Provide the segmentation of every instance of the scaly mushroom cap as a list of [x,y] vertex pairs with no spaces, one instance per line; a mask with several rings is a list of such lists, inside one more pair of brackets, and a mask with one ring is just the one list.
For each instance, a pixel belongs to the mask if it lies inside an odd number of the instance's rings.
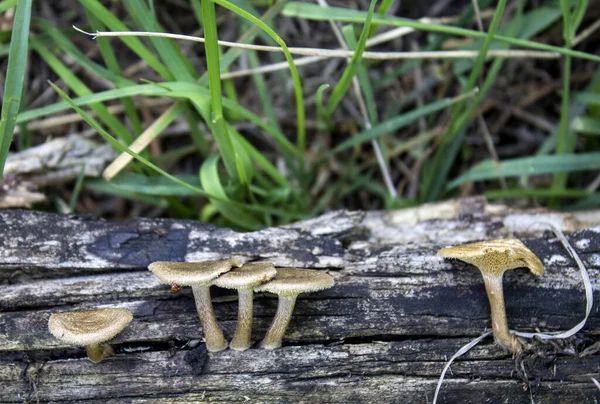
[[222,275],[213,281],[213,284],[219,287],[233,289],[241,289],[250,288],[268,281],[276,276],[277,271],[272,263],[256,263],[252,264],[247,264],[232,270]]
[[253,290],[256,292],[269,292],[281,295],[296,295],[300,293],[310,292],[322,290],[330,288],[334,285],[334,281],[332,277],[323,271],[297,268],[278,268],[276,276],[270,281],[258,286]]
[[121,332],[133,319],[132,313],[125,309],[115,308],[106,308],[104,309],[57,313],[51,315],[48,324],[49,330],[56,338],[68,343],[76,345],[88,345],[100,343],[111,339]]
[[175,285],[188,286],[209,283],[220,275],[231,270],[234,266],[238,267],[242,265],[242,261],[238,258],[221,261],[197,262],[154,262],[149,265],[149,270],[153,272],[161,281],[167,284]]
[[543,265],[537,256],[523,244],[520,240],[514,239],[500,239],[473,243],[469,244],[443,248],[438,251],[437,255],[448,258],[455,258],[473,265],[490,276],[499,276],[506,270],[524,267],[528,268],[536,275],[541,276],[544,271]]

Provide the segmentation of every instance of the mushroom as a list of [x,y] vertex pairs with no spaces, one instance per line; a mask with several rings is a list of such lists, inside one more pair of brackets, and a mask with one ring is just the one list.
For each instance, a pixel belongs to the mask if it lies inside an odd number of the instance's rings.
[[269,328],[266,335],[260,346],[265,349],[275,349],[281,347],[283,337],[290,321],[298,294],[303,293],[317,291],[330,288],[334,285],[334,281],[331,276],[321,271],[307,269],[293,268],[279,268],[275,277],[270,281],[254,288],[254,292],[270,292],[278,295],[279,299],[277,311],[272,323]]
[[480,242],[457,246],[442,248],[436,255],[448,258],[455,258],[476,266],[482,273],[491,309],[492,330],[496,341],[517,356],[522,350],[521,344],[515,335],[511,334],[508,329],[503,293],[503,286],[502,281],[503,275],[506,270],[524,267],[528,267],[536,276],[541,276],[544,271],[543,265],[536,255],[525,246],[519,239],[500,239]]
[[100,363],[104,358],[114,354],[112,348],[103,342],[110,340],[122,331],[133,319],[131,312],[125,309],[115,308],[106,308],[104,309],[56,313],[51,315],[48,322],[48,327],[51,333],[58,339],[71,344],[86,346],[87,355],[90,361],[94,363]]
[[272,263],[256,263],[254,264],[247,264],[224,274],[213,281],[213,284],[220,287],[238,290],[239,307],[238,312],[238,319],[235,332],[234,337],[230,344],[231,349],[242,351],[248,349],[251,344],[251,336],[253,313],[253,288],[273,278],[278,273]]
[[209,352],[217,352],[226,348],[227,344],[224,338],[221,328],[216,319],[210,295],[210,288],[212,281],[220,275],[231,270],[232,267],[238,267],[242,265],[242,261],[238,258],[230,258],[232,259],[222,261],[202,262],[155,262],[149,265],[149,269],[163,282],[171,285],[188,286],[192,287],[196,307],[198,315],[203,327],[205,335],[206,347]]

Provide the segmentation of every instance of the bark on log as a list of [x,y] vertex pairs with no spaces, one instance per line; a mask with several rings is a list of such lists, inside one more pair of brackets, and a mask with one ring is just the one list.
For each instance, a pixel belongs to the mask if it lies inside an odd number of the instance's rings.
[[[560,243],[533,223],[552,222],[564,231],[588,269],[594,286],[595,305],[585,330],[568,340],[542,344],[517,364],[489,338],[453,365],[444,385],[439,402],[532,402],[594,403],[600,394],[590,377],[600,378],[600,316],[598,312],[600,263],[600,212],[569,214],[514,210],[501,206],[489,206],[483,199],[473,198],[393,212],[336,212],[289,226],[244,234],[190,221],[139,219],[123,223],[106,222],[89,216],[68,216],[26,211],[0,211],[0,402],[22,402],[82,400],[93,402],[346,402],[430,402],[446,358],[489,327],[489,306],[479,271],[468,265],[434,256],[439,247],[471,241],[512,236],[520,237],[541,259],[548,273],[538,280],[525,270],[509,271],[504,282],[509,325],[514,329],[552,331],[570,328],[584,317],[585,303],[579,271]],[[280,266],[310,267],[328,271],[337,281],[331,290],[300,296],[282,349],[269,351],[253,348],[244,352],[229,351],[206,353],[189,288],[174,294],[145,268],[154,260],[193,261],[225,258],[235,254],[254,261],[265,260]],[[97,307],[126,307],[134,313],[134,322],[113,341],[117,355],[95,365],[86,360],[84,347],[70,347],[53,338],[46,328],[50,313]],[[234,291],[212,288],[215,311],[228,339],[232,339],[237,313],[237,297]],[[253,342],[261,340],[276,310],[277,298],[267,295],[255,295]],[[525,370],[527,377],[516,377]]]

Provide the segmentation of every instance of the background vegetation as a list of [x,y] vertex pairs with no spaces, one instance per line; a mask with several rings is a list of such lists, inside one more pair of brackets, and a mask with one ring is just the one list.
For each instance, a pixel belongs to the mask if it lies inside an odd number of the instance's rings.
[[[130,0],[124,1],[70,0],[53,1],[0,0],[0,53],[4,85],[0,131],[0,168],[10,152],[22,151],[53,138],[73,133],[102,140],[123,155],[107,168],[102,178],[86,178],[84,169],[75,181],[45,189],[52,203],[35,207],[82,212],[120,218],[143,215],[195,218],[248,231],[313,216],[332,208],[390,209],[453,197],[478,194],[515,203],[565,209],[599,207],[600,129],[600,3],[586,0],[535,1],[365,1],[299,2],[248,0]],[[92,38],[72,28],[72,24],[85,31],[145,31],[192,35],[206,38],[205,44],[172,38],[125,36]],[[219,47],[217,39],[235,43]],[[239,44],[261,45],[242,49]]]

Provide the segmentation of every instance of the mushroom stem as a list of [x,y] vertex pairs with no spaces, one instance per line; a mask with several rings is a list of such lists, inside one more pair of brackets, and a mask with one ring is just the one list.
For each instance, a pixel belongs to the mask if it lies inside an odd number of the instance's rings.
[[114,355],[114,351],[109,345],[101,343],[91,344],[86,346],[86,350],[87,354],[89,360],[94,363],[98,363],[102,361],[106,357]]
[[272,323],[268,330],[266,335],[261,344],[261,347],[265,349],[276,349],[281,347],[283,337],[291,319],[295,305],[297,295],[279,295],[279,299],[277,311]]
[[221,328],[217,320],[214,312],[210,294],[210,284],[203,284],[199,285],[193,285],[192,288],[198,315],[203,327],[205,335],[206,347],[209,352],[217,352],[226,349],[227,345]]
[[239,303],[238,318],[234,337],[230,344],[231,349],[242,351],[247,350],[251,344],[251,336],[253,313],[253,289],[238,289]]
[[491,313],[492,330],[495,340],[500,344],[510,350],[513,354],[518,355],[521,351],[521,345],[516,336],[510,333],[507,323],[505,304],[503,294],[502,273],[499,277],[484,276],[484,281],[490,305]]

